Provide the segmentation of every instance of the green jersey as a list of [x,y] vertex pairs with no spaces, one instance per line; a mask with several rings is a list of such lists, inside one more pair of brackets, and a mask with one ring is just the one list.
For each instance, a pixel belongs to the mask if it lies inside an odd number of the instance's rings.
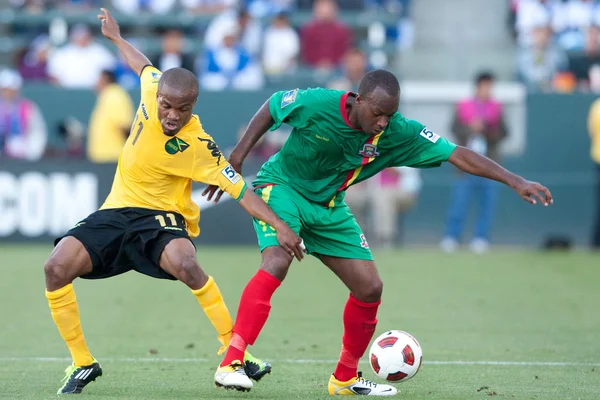
[[255,187],[272,184],[289,186],[310,201],[332,207],[342,204],[345,191],[351,185],[367,179],[388,167],[404,166],[420,168],[438,167],[449,158],[456,145],[437,135],[417,121],[409,120],[396,112],[383,132],[372,136],[352,127],[348,119],[346,108],[347,97],[355,95],[341,90],[316,89],[281,91],[272,95],[269,102],[270,112],[274,121],[271,131],[286,123],[294,127],[283,148],[263,165],[254,182]]

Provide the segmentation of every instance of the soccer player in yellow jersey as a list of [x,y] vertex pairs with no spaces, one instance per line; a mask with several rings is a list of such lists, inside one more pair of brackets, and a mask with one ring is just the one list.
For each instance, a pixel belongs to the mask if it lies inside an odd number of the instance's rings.
[[[103,374],[101,366],[89,351],[82,332],[78,306],[72,284],[74,278],[97,279],[107,278],[132,270],[155,278],[179,280],[189,287],[217,331],[222,353],[231,340],[233,323],[216,282],[198,266],[195,247],[190,239],[199,235],[199,208],[191,199],[191,182],[198,181],[218,186],[237,200],[249,214],[275,227],[280,245],[300,260],[303,256],[303,241],[251,190],[246,190],[246,183],[224,158],[212,138],[204,132],[198,116],[191,113],[198,96],[198,81],[192,72],[179,68],[162,72],[152,66],[146,57],[121,38],[118,24],[107,10],[101,9],[102,33],[115,44],[141,79],[141,99],[129,137],[122,151],[111,191],[101,209],[80,222],[64,236],[55,241],[55,248],[45,265],[46,293],[52,316],[72,355],[73,363],[66,370],[65,384],[59,389],[58,394],[80,393],[87,384]],[[256,381],[270,371],[270,365],[247,354],[238,362]]]

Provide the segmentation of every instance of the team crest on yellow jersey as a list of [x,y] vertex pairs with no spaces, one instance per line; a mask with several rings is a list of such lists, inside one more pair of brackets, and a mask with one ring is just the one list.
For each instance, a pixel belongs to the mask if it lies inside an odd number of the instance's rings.
[[178,152],[182,152],[186,150],[189,146],[189,144],[182,140],[176,137],[173,137],[165,143],[165,149],[168,154],[175,154]]

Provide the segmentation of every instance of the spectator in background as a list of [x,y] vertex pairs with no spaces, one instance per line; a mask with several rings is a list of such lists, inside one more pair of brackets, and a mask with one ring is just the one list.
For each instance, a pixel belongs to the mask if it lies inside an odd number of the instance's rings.
[[182,32],[178,30],[172,29],[164,33],[162,37],[162,53],[150,60],[152,64],[162,71],[165,71],[172,68],[184,68],[194,72],[194,58],[191,54],[187,54],[183,52],[184,42],[184,38]]
[[402,235],[402,218],[412,207],[415,203],[422,185],[419,170],[407,167],[387,168],[368,180],[352,186],[346,192],[345,201],[351,209],[360,225],[369,237],[369,242],[379,247],[390,248],[399,243]]
[[595,65],[600,65],[600,50],[599,33],[600,29],[596,26],[590,26],[586,32],[586,40],[584,50],[572,52],[570,54],[570,70],[574,75],[577,80],[579,87],[586,90],[590,90],[590,70]]
[[218,47],[206,49],[199,64],[200,66],[199,74],[201,87],[206,90],[213,91],[218,91],[226,89],[243,90],[257,90],[263,87],[264,83],[264,76],[259,64],[255,58],[245,50],[238,40],[239,29],[236,23],[230,25],[229,30],[224,32],[224,36],[222,44]]
[[532,33],[533,41],[531,46],[527,48],[524,47],[520,48],[517,58],[517,74],[520,80],[527,86],[528,90],[535,91],[551,91],[554,77],[560,72],[566,71],[568,67],[568,60],[565,52],[559,47],[554,45],[551,38],[552,32],[550,26],[546,25],[542,25],[534,28]]
[[181,0],[181,5],[187,10],[193,13],[198,14],[215,14],[223,12],[237,4],[237,0]]
[[585,47],[587,29],[592,26],[596,10],[597,5],[595,0],[569,0],[569,1],[558,3],[554,12],[552,23],[554,31],[557,35],[557,39],[560,46],[568,51],[582,51]]
[[236,9],[232,8],[220,14],[211,21],[206,31],[204,39],[204,45],[209,48],[216,48],[221,46],[223,42],[224,36],[230,32],[233,26],[237,26],[240,45],[243,47],[246,52],[253,56],[259,57],[262,44],[262,28],[259,21],[251,17],[247,10],[243,8]]
[[315,0],[313,7],[313,20],[306,24],[301,31],[301,53],[303,62],[312,67],[320,69],[331,70],[339,67],[342,61],[343,57],[349,50],[352,42],[352,32],[347,26],[337,19],[337,4],[332,0]]
[[47,140],[47,133],[45,121],[37,105],[31,101],[20,96],[22,77],[15,71],[6,69],[0,72],[0,157],[32,161],[39,160],[43,156]]
[[114,9],[120,12],[131,15],[136,15],[142,12],[147,12],[155,14],[167,14],[175,5],[177,0],[113,0],[112,2]]
[[[115,66],[113,70],[117,84],[126,90],[132,90],[140,87],[140,78],[131,68],[121,52],[118,52],[117,57],[117,61]],[[127,39],[130,44],[134,45],[136,39]]]
[[[475,97],[460,102],[457,106],[452,127],[458,145],[465,146],[490,158],[496,162],[500,162],[499,143],[508,135],[504,122],[502,105],[492,98],[492,91],[494,79],[492,73],[484,72],[477,75]],[[489,249],[489,235],[495,206],[497,186],[495,182],[472,175],[459,173],[454,183],[447,217],[445,235],[441,243],[442,250],[449,252],[456,250],[463,232],[465,221],[472,196],[477,192],[479,203],[479,212],[473,241],[470,249],[476,253],[483,253]]]
[[262,59],[263,68],[266,75],[276,76],[291,73],[295,70],[300,48],[299,36],[290,24],[286,14],[279,14],[273,19],[272,23],[265,31]]
[[558,2],[557,0],[519,0],[516,9],[516,27],[515,25],[519,45],[526,47],[532,46],[533,38],[532,33],[534,28],[538,26],[551,24],[555,7]]
[[255,18],[262,18],[279,15],[279,14],[292,12],[296,5],[294,0],[246,0],[245,4],[251,16]]
[[12,8],[19,8],[30,14],[40,14],[44,12],[46,3],[46,0],[10,0],[10,4]]
[[90,119],[87,147],[87,153],[89,160],[96,163],[117,162],[130,131],[134,112],[133,104],[127,92],[116,83],[114,73],[105,69],[101,74],[96,86],[97,98],[95,106]]
[[16,64],[20,74],[25,81],[48,81],[47,66],[48,55],[51,47],[50,41],[47,35],[40,35],[33,40],[26,49],[25,49],[19,54],[17,56]]
[[48,73],[52,81],[65,88],[72,89],[90,89],[94,88],[103,70],[114,68],[116,61],[115,56],[99,43],[94,42],[88,27],[81,24],[73,26],[70,35],[70,43],[55,51],[50,57],[48,63]]
[[346,53],[343,60],[343,74],[341,77],[334,79],[327,84],[328,88],[349,91],[357,92],[360,81],[367,71],[367,62],[366,57],[362,51],[358,49],[352,49]]
[[587,121],[589,134],[591,139],[591,158],[595,165],[596,183],[596,197],[595,202],[596,206],[595,215],[595,220],[591,242],[591,245],[594,250],[600,250],[600,99],[596,99],[590,108]]

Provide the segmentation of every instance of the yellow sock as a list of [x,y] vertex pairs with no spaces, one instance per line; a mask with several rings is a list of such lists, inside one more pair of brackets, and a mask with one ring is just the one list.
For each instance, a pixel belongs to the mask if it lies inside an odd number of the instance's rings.
[[222,346],[217,354],[222,354],[231,341],[233,326],[233,321],[219,289],[213,278],[209,276],[207,283],[201,288],[197,290],[191,290],[197,299],[207,316],[219,335],[218,338]]
[[71,284],[69,284],[55,291],[50,292],[46,290],[46,294],[53,319],[62,337],[65,341],[71,353],[73,361],[75,366],[86,366],[92,364],[94,360],[88,348],[84,338],[80,323],[80,318],[78,306],[75,293]]

